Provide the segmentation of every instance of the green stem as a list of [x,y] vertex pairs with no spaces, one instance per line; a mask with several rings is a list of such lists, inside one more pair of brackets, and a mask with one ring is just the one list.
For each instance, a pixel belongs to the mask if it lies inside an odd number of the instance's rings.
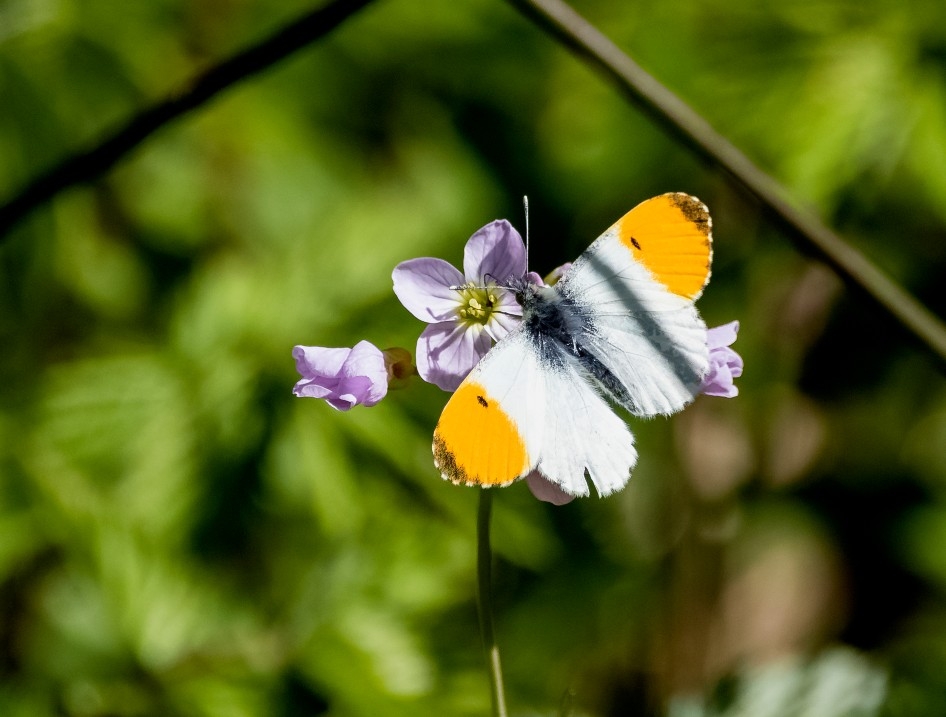
[[493,491],[489,489],[481,489],[478,509],[477,526],[477,546],[478,584],[477,599],[481,630],[491,688],[492,710],[494,717],[507,717],[499,649],[495,639],[491,596],[492,592],[491,581],[492,555],[490,543],[490,523]]

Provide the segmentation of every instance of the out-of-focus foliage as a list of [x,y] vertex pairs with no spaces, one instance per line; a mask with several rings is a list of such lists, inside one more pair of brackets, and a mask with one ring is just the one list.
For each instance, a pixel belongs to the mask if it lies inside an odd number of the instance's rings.
[[[875,307],[798,254],[720,174],[700,164],[562,49],[500,0],[434,3],[382,0],[308,50],[163,130],[95,185],[72,189],[18,227],[0,251],[0,714],[12,717],[136,715],[482,715],[489,707],[474,605],[474,490],[444,484],[432,465],[428,440],[446,394],[419,382],[372,408],[338,414],[320,402],[292,398],[294,343],[349,347],[359,340],[412,347],[421,326],[396,304],[389,273],[401,259],[433,254],[457,263],[468,235],[497,216],[521,225],[520,197],[531,196],[532,267],[542,274],[576,255],[608,224],[644,197],[671,190],[692,192],[711,206],[716,238],[714,277],[700,304],[710,325],[738,318],[746,371],[736,400],[704,398],[675,419],[633,424],[642,458],[624,493],[556,508],[535,502],[522,484],[501,492],[494,513],[498,630],[514,714],[554,714],[565,703],[578,715],[932,715],[946,713],[946,388],[940,369]],[[577,8],[942,316],[946,304],[946,4],[924,0],[732,0],[727,3],[584,0]],[[299,0],[148,0],[0,0],[0,197],[8,197],[43,168],[308,7]]]

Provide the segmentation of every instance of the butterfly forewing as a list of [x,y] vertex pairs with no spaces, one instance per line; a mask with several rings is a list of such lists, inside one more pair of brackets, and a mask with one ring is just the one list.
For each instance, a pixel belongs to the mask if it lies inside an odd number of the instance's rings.
[[695,301],[709,280],[712,260],[712,223],[708,209],[699,199],[683,193],[667,193],[647,200],[637,205],[609,228],[604,236],[614,236],[632,255],[634,259],[644,265],[656,280],[673,293]]
[[435,463],[445,479],[469,485],[496,486],[505,485],[525,476],[534,468],[540,451],[541,425],[534,416],[541,416],[545,408],[545,396],[537,359],[521,327],[505,337],[481,360],[449,400],[435,429],[433,447]]
[[709,216],[700,200],[681,194],[668,194],[645,201],[612,226],[583,253],[555,288],[582,319],[576,342],[615,378],[618,386],[603,381],[613,398],[635,415],[650,416],[673,413],[692,401],[698,391],[708,366],[706,327],[692,303],[707,281],[712,253]]

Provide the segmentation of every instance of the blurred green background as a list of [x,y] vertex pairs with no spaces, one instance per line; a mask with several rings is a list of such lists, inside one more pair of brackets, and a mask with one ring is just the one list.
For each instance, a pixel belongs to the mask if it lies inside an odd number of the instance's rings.
[[[946,387],[940,367],[876,307],[799,254],[721,174],[701,164],[558,45],[500,0],[378,0],[326,39],[161,131],[96,184],[70,190],[20,224],[0,247],[0,710],[2,717],[405,715],[484,715],[490,707],[474,604],[476,491],[445,484],[431,463],[430,434],[447,395],[419,381],[373,408],[339,414],[320,402],[293,398],[293,344],[351,346],[360,339],[412,349],[422,327],[394,299],[389,274],[398,261],[431,254],[458,264],[468,235],[497,216],[522,226],[521,196],[531,197],[532,268],[543,273],[573,257],[634,203],[664,191],[687,191],[705,200],[714,215],[715,275],[699,304],[710,326],[739,318],[746,370],[737,400],[705,398],[674,419],[633,423],[641,458],[630,486],[620,494],[554,508],[516,484],[495,497],[496,609],[511,708],[514,715],[825,716],[946,714]],[[580,1],[575,7],[940,315],[946,314],[946,7],[937,0]],[[8,198],[38,172],[311,6],[299,0],[0,0],[0,198]]]

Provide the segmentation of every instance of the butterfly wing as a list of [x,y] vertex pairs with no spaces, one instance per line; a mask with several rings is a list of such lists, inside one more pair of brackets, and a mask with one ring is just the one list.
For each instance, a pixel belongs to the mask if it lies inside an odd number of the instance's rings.
[[709,364],[705,325],[693,305],[709,278],[712,252],[710,215],[698,199],[677,192],[652,198],[635,207],[606,231],[584,252],[555,287],[569,307],[582,319],[583,329],[574,338],[579,347],[593,358],[587,360],[596,379],[631,413],[641,416],[667,415],[680,409],[695,398]]
[[434,433],[433,447],[434,461],[444,478],[456,483],[486,486],[503,486],[529,474],[538,461],[543,436],[541,416],[545,413],[545,393],[537,358],[529,340],[520,326],[492,348],[461,384],[445,406]]
[[708,209],[699,199],[683,193],[668,193],[644,201],[632,209],[607,230],[601,238],[612,237],[629,251],[637,261],[646,266],[653,276],[671,292],[692,301],[698,299],[709,280],[712,258],[712,223]]
[[434,460],[443,477],[455,483],[487,487],[506,485],[536,470],[571,495],[589,495],[586,472],[601,496],[625,486],[637,456],[629,429],[594,389],[582,367],[561,345],[522,326],[499,342],[477,365],[447,403],[435,430],[433,445]]
[[547,411],[540,419],[543,424],[543,437],[537,468],[542,475],[570,495],[587,497],[589,479],[601,497],[625,487],[637,458],[633,437],[627,426],[593,387],[592,379],[578,360],[560,343],[537,336],[537,346],[545,369],[542,373],[545,393],[548,398]]

